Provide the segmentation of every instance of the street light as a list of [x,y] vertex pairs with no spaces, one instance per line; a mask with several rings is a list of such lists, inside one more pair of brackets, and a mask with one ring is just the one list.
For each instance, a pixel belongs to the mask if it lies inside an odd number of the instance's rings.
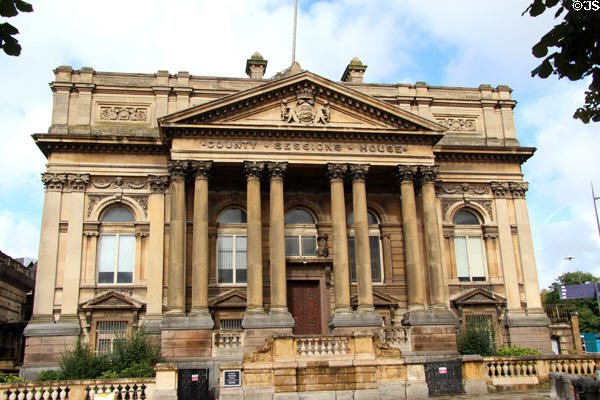
[[596,197],[594,192],[593,183],[591,183],[592,194],[595,212],[597,224],[597,227],[599,235],[600,237],[600,221],[599,219],[597,206],[596,202],[600,197]]

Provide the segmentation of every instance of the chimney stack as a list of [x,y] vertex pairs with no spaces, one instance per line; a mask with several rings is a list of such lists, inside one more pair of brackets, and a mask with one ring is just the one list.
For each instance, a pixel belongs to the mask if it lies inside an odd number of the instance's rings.
[[363,76],[367,66],[363,64],[361,60],[356,57],[354,57],[347,66],[345,70],[341,79],[342,82],[355,83],[363,83]]

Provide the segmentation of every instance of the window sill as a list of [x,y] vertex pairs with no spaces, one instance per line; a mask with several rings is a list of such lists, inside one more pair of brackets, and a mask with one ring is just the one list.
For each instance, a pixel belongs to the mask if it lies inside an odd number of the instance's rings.
[[329,257],[307,256],[286,256],[286,263],[308,264],[318,263],[331,262],[331,260]]

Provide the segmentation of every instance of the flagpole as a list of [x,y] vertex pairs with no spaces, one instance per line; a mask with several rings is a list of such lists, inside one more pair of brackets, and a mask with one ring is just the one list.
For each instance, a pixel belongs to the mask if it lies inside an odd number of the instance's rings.
[[592,195],[593,199],[594,206],[597,224],[597,227],[599,235],[600,235],[600,221],[598,215],[598,211],[596,202],[600,197],[596,197],[594,192],[593,183],[591,182]]
[[298,0],[295,0],[294,14],[294,18],[293,37],[292,58],[292,65],[295,61],[296,43],[296,39],[297,19],[297,14]]

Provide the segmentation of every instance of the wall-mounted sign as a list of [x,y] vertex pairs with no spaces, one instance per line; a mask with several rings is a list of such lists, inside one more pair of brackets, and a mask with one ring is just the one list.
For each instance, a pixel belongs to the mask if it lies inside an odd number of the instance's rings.
[[447,372],[448,372],[446,367],[439,367],[438,371],[440,375],[441,374],[447,374]]
[[199,378],[198,374],[192,374],[191,377],[191,381],[193,381],[194,382],[199,380]]
[[224,370],[223,373],[223,386],[226,387],[237,387],[241,386],[241,370],[237,369],[239,370]]

